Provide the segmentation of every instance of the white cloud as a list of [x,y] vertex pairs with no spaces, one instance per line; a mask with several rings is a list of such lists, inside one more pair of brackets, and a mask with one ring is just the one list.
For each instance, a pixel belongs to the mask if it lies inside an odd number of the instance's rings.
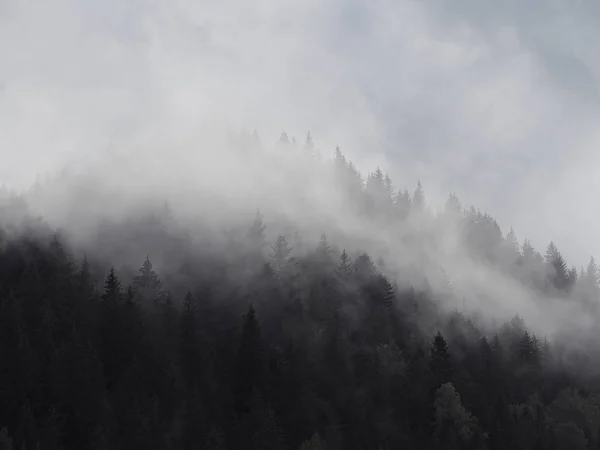
[[230,121],[234,126],[258,129],[264,139],[275,139],[284,128],[299,138],[310,128],[323,151],[328,154],[338,142],[367,170],[380,163],[396,177],[398,186],[412,187],[420,177],[431,196],[443,198],[447,190],[456,190],[464,199],[490,211],[507,227],[512,224],[521,238],[531,236],[539,248],[553,238],[568,258],[579,263],[591,253],[600,254],[600,242],[595,233],[598,216],[590,206],[599,192],[596,150],[600,56],[593,46],[600,36],[595,26],[599,9],[590,1],[563,3],[484,2],[467,0],[422,2],[379,0],[277,2],[273,0],[207,2],[154,0],[133,2],[66,0],[43,2],[4,0],[0,5],[0,178],[11,183],[27,182],[39,171],[55,169],[70,160],[86,160],[112,145],[118,149],[157,139],[193,142],[194,132],[203,120]]

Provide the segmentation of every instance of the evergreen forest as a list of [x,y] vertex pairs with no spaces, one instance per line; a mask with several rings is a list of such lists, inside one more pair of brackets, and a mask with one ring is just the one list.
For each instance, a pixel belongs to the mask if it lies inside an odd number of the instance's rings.
[[[38,183],[26,192],[0,191],[0,450],[395,450],[399,449],[466,450],[579,450],[600,448],[600,354],[598,350],[599,270],[593,257],[584,268],[570,267],[554,242],[538,252],[528,239],[518,240],[513,229],[503,230],[490,214],[464,204],[452,193],[440,208],[431,207],[423,184],[402,189],[379,168],[364,177],[338,147],[330,159],[317,158],[311,135],[300,145],[283,134],[271,154],[259,157],[287,183],[284,198],[274,202],[259,194],[250,201],[235,176],[226,180],[228,192],[236,192],[245,208],[230,219],[237,207],[206,191],[197,200],[199,214],[183,213],[176,196],[161,193],[160,185],[144,198],[149,200],[107,212],[120,195],[86,175],[67,191],[73,208],[59,208],[47,197],[74,176],[64,175]],[[243,135],[232,144],[250,162],[258,151],[257,135]],[[323,178],[330,191],[326,200],[303,176]],[[299,157],[308,169],[300,175],[291,169]],[[209,205],[224,204],[221,223],[215,220],[216,209]],[[102,212],[96,219],[85,212],[92,204]],[[318,215],[327,209],[340,220]],[[295,153],[293,159],[277,160],[284,153]]]

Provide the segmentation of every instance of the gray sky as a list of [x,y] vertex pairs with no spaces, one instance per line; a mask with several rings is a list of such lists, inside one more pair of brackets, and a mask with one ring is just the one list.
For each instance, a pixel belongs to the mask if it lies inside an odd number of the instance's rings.
[[[570,263],[583,264],[592,253],[600,257],[599,215],[595,199],[600,196],[600,176],[598,78],[600,71],[600,5],[592,0],[542,1],[433,0],[425,2],[386,0],[221,1],[173,0],[90,1],[70,0],[35,2],[28,0],[0,0],[0,181],[16,185],[28,183],[38,172],[56,169],[69,161],[87,161],[110,148],[126,148],[148,142],[158,133],[178,141],[193,135],[201,122],[217,121],[260,132],[263,138],[275,140],[283,129],[300,138],[310,129],[323,153],[329,156],[337,143],[366,171],[379,165],[392,174],[398,186],[412,188],[420,177],[430,195],[439,199],[452,189],[466,202],[488,210],[506,230],[512,224],[519,238],[531,237],[539,251],[553,238]],[[197,143],[190,151],[211,152]]]

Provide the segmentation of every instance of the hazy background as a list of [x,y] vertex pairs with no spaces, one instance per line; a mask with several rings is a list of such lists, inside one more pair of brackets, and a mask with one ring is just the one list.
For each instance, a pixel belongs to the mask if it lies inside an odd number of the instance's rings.
[[399,187],[413,187],[420,178],[431,201],[445,198],[449,190],[455,191],[464,202],[488,210],[506,230],[512,224],[520,240],[529,236],[541,252],[552,238],[570,263],[584,264],[592,253],[600,257],[596,200],[600,195],[600,153],[596,151],[598,139],[600,50],[599,5],[591,0],[561,2],[532,0],[495,2],[470,0],[416,2],[371,0],[281,2],[273,0],[207,2],[162,0],[103,1],[57,0],[50,2],[0,0],[0,184],[26,186],[39,172],[56,170],[68,162],[80,165],[104,153],[159,143],[167,149],[172,142],[186,143],[193,152],[212,152],[193,140],[201,124],[219,122],[235,128],[257,129],[264,140],[276,140],[283,129],[301,141],[310,129],[322,154],[329,157],[338,143],[364,173],[379,165],[391,174]]

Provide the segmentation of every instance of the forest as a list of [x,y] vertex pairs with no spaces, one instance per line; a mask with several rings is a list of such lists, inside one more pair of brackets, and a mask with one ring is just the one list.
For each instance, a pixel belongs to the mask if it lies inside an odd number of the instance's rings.
[[[45,194],[39,185],[24,195],[2,190],[0,202],[0,450],[108,449],[237,450],[385,450],[400,449],[579,450],[600,448],[600,382],[598,342],[599,270],[593,257],[585,268],[569,267],[554,242],[540,254],[527,239],[519,243],[512,228],[504,233],[492,215],[464,205],[451,193],[444,208],[435,211],[428,205],[425,187],[419,183],[413,191],[401,189],[379,168],[364,177],[338,147],[327,161],[316,159],[310,134],[301,146],[282,134],[276,152],[298,152],[337,189],[331,197],[360,230],[339,232],[316,219],[302,227],[274,213],[280,206],[252,202],[230,227],[206,225],[213,218],[182,219],[173,200],[160,197],[126,217],[98,220],[93,241],[73,238],[69,229],[37,214],[33,195]],[[524,319],[516,304],[503,315],[490,313],[486,301],[512,305],[513,292],[527,294],[539,315],[555,310],[558,324],[585,318],[589,322],[549,329]],[[501,283],[484,277],[482,294],[459,286],[472,286],[455,279],[452,270],[467,260],[474,268],[494,274]],[[64,213],[66,222],[87,205],[74,194],[75,212]],[[291,181],[290,190],[306,201],[308,194]],[[473,282],[479,272],[464,269],[461,273]],[[449,246],[447,236],[453,236],[452,252],[438,250]],[[293,210],[296,197],[287,197],[286,206]],[[257,150],[243,145],[247,159]],[[386,235],[383,246],[368,243]],[[230,191],[243,191],[230,179]]]

